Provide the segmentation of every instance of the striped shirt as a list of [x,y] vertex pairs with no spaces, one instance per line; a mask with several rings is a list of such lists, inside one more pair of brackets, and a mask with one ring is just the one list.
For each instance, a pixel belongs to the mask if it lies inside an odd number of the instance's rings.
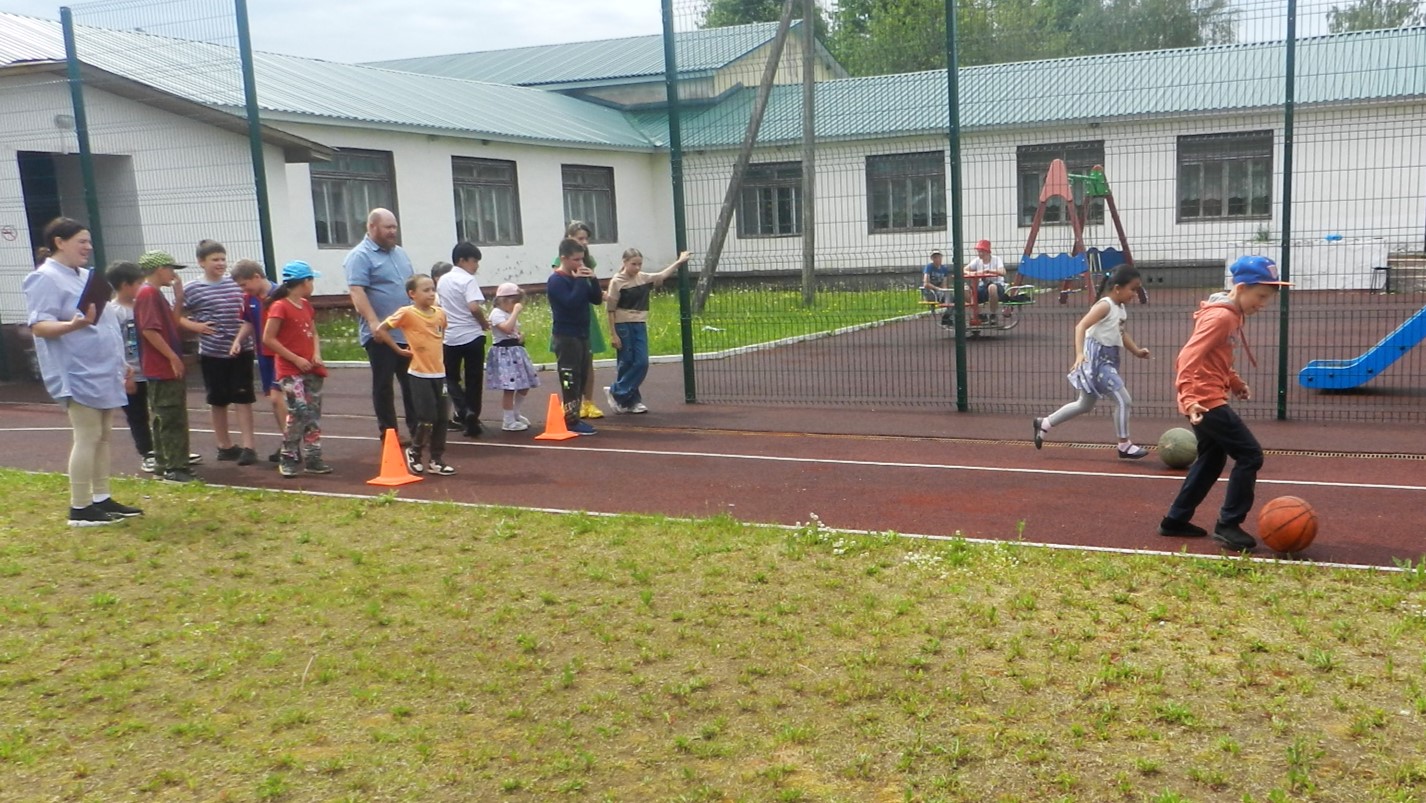
[[184,314],[194,321],[211,324],[216,334],[200,336],[200,355],[214,357],[230,357],[229,350],[240,328],[243,293],[240,287],[229,277],[225,276],[216,282],[210,282],[203,278],[184,286]]

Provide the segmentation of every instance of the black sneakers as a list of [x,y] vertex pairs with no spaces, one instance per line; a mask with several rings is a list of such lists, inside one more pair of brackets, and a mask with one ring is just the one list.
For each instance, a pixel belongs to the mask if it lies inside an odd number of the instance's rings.
[[255,450],[248,448],[240,448],[240,453],[236,461],[239,466],[246,466],[255,464],[258,460]]
[[1117,448],[1116,451],[1119,458],[1135,460],[1141,459],[1149,454],[1149,450],[1141,446],[1131,444],[1129,449]]
[[242,447],[236,445],[229,447],[221,447],[217,449],[217,460],[227,462],[237,461],[242,453]]
[[92,506],[102,511],[118,517],[125,518],[143,515],[143,510],[138,508],[121,504],[110,497],[100,502],[96,502]]
[[121,520],[121,516],[107,512],[94,503],[82,508],[70,508],[68,523],[69,527],[86,527],[101,526],[113,524]]
[[1257,545],[1255,538],[1241,529],[1238,524],[1225,524],[1220,522],[1216,525],[1212,536],[1214,540],[1228,548],[1237,551],[1246,551],[1253,550]]
[[163,481],[167,482],[184,484],[196,481],[197,477],[186,469],[172,469],[164,472],[161,477]]
[[1044,432],[1042,428],[1043,419],[1039,418],[1034,418],[1033,423],[1034,433],[1033,438],[1036,450],[1042,449]]
[[1177,521],[1166,517],[1162,519],[1158,529],[1158,535],[1173,537],[1202,537],[1208,535],[1206,530],[1187,521]]

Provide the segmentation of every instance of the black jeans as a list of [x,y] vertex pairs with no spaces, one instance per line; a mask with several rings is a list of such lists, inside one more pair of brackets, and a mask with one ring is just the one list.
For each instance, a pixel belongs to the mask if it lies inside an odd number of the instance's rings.
[[394,376],[401,389],[404,415],[409,434],[414,435],[417,421],[412,398],[408,372],[409,360],[382,343],[372,340],[362,345],[367,352],[372,374],[372,399],[379,429],[379,437],[383,437],[386,429],[398,429],[392,381]]
[[563,410],[567,427],[572,427],[578,422],[585,379],[586,364],[591,360],[588,337],[553,335],[551,347],[557,358],[557,369],[561,387]]
[[481,336],[468,343],[454,346],[443,346],[443,355],[446,373],[445,383],[449,393],[451,407],[457,420],[466,421],[469,414],[478,419],[482,408],[486,338]]
[[1168,513],[1170,520],[1188,522],[1221,475],[1229,456],[1234,460],[1223,504],[1218,517],[1219,524],[1238,525],[1245,520],[1254,503],[1256,476],[1264,461],[1261,446],[1242,420],[1230,406],[1224,404],[1204,414],[1201,423],[1192,426],[1198,441],[1198,457],[1190,468],[1181,488]]
[[141,457],[147,457],[153,454],[153,445],[150,427],[147,394],[147,382],[135,382],[135,392],[127,396],[127,403],[123,408],[128,426],[137,451]]
[[427,448],[431,460],[442,461],[446,445],[448,411],[445,382],[442,378],[410,377],[413,403],[416,410],[417,420],[411,446],[419,452]]

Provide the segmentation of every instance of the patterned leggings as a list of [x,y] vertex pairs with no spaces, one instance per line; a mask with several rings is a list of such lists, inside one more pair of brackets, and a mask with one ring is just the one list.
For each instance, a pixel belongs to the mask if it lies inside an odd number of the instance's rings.
[[322,453],[320,421],[321,413],[323,378],[312,373],[283,377],[278,382],[285,396],[287,409],[287,417],[281,456],[283,463],[293,465],[300,463],[304,455],[308,461],[319,461]]
[[[1128,391],[1122,385],[1110,392],[1109,397],[1113,399],[1116,405],[1112,415],[1117,436],[1122,440],[1129,440],[1129,422],[1132,400]],[[1046,420],[1050,425],[1054,426],[1077,416],[1088,413],[1094,408],[1099,397],[1081,390],[1076,400],[1065,405],[1050,415]]]

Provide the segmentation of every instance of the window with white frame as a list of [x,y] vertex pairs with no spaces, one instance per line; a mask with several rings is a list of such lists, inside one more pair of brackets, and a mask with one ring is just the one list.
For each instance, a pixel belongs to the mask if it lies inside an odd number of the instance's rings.
[[311,168],[311,183],[317,244],[323,248],[350,248],[362,240],[366,232],[366,217],[373,208],[385,208],[396,212],[396,199],[392,156],[391,152],[341,149],[335,151],[330,162],[313,164]]
[[522,233],[516,164],[512,161],[461,157],[452,157],[453,189],[457,239],[481,245],[518,245],[522,243]]
[[1271,198],[1273,135],[1270,130],[1203,135],[1179,136],[1177,144],[1178,174],[1178,221],[1232,219],[1266,219],[1271,217]]
[[945,230],[947,222],[947,208],[945,186],[945,156],[943,151],[868,156],[866,160],[867,195],[869,230],[874,233],[937,230]]
[[[1018,202],[1019,226],[1031,226],[1050,164],[1056,159],[1064,160],[1068,173],[1086,175],[1094,166],[1104,166],[1104,142],[1100,140],[1078,142],[1017,146]],[[1085,210],[1082,182],[1070,181],[1076,207],[1083,212],[1084,223],[1101,224],[1104,219],[1104,201],[1093,199]],[[1070,223],[1064,199],[1057,197],[1048,201],[1041,223],[1049,225],[1064,225]]]
[[581,220],[590,226],[590,243],[612,243],[618,241],[617,220],[613,168],[607,167],[572,165],[562,165],[562,174],[565,221]]
[[738,210],[738,237],[745,238],[796,236],[801,234],[802,167],[800,162],[750,164],[745,172]]

